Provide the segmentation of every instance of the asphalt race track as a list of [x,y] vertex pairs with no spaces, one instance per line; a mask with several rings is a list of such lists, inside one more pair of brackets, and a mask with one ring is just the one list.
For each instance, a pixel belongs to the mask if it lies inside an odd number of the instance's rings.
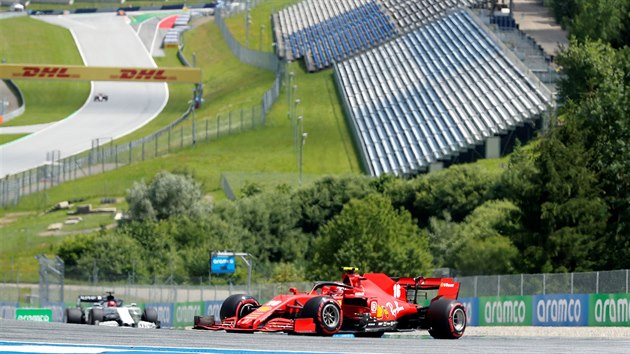
[[[92,91],[83,106],[71,116],[60,121],[24,138],[11,142],[0,147],[0,176],[17,173],[46,163],[47,153],[58,150],[62,158],[90,149],[95,143],[106,144],[141,127],[157,116],[162,110],[168,101],[168,86],[164,83],[105,82],[92,82]],[[38,19],[67,28],[72,32],[86,66],[128,67],[156,67],[155,63],[136,33],[127,22],[128,18],[111,13],[56,16],[34,16]],[[108,95],[108,102],[95,102],[94,97],[99,94]]]
[[[459,340],[433,340],[424,332],[406,333],[379,338],[318,337],[310,336],[291,336],[284,334],[237,334],[207,331],[185,330],[118,328],[58,323],[43,323],[0,319],[0,352],[12,351],[17,352],[16,345],[26,343],[48,343],[57,345],[54,351],[58,353],[81,352],[99,353],[125,351],[129,352],[196,353],[372,353],[443,353],[447,352],[502,353],[628,353],[630,349],[630,338],[604,338],[548,337],[506,337],[466,334]],[[21,352],[48,352],[53,351],[48,347],[29,347]],[[74,347],[61,347],[57,344],[68,344]]]

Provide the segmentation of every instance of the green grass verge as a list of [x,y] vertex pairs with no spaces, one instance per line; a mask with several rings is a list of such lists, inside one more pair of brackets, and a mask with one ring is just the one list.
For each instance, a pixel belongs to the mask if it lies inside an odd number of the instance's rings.
[[[28,17],[9,18],[0,21],[0,57],[8,63],[83,65],[82,59],[74,43],[72,36],[68,30]],[[90,88],[90,82],[65,82],[34,80],[14,80],[22,91],[25,99],[26,108],[24,114],[2,125],[5,126],[27,125],[53,122],[67,117],[83,105],[87,98]]]
[[29,134],[0,134],[0,145],[16,140],[28,135]]

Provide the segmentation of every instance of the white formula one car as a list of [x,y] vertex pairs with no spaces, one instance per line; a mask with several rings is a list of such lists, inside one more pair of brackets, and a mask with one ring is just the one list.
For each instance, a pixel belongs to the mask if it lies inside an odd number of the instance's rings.
[[84,324],[119,327],[160,328],[160,324],[156,309],[150,308],[145,308],[144,311],[134,303],[123,306],[123,300],[115,298],[110,291],[106,296],[94,295],[80,295],[77,299],[77,308],[66,308],[66,323]]

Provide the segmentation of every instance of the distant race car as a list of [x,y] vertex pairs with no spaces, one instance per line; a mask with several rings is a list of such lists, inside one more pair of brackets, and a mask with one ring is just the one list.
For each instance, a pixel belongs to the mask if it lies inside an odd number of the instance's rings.
[[[294,288],[289,289],[291,294],[279,295],[261,306],[254,297],[241,294],[229,296],[223,303],[220,309],[220,321],[215,321],[214,316],[195,316],[194,329],[223,330],[230,332],[284,332],[296,334],[314,334],[330,336],[339,333],[352,333],[356,336],[373,337],[380,337],[386,332],[415,330],[420,329],[428,330],[432,337],[442,339],[457,339],[463,335],[467,322],[465,307],[458,301],[459,283],[450,278],[390,277],[382,273],[367,273],[359,276],[356,268],[346,267],[341,282],[317,282],[309,292],[299,292]],[[419,300],[431,301],[428,306],[419,305]]]
[[66,323],[85,324],[107,326],[118,326],[148,328],[160,328],[160,322],[158,318],[157,310],[152,308],[145,308],[144,311],[134,303],[123,306],[123,300],[114,297],[110,291],[106,296],[96,295],[80,295],[77,299],[77,308],[66,308]]

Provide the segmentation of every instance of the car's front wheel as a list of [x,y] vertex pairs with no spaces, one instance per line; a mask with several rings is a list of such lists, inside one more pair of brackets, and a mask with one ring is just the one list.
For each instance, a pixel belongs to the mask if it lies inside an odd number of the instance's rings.
[[338,332],[341,328],[343,320],[342,316],[342,312],[338,304],[333,298],[325,296],[318,296],[307,301],[300,314],[300,318],[313,318],[318,334],[325,335],[332,335]]
[[220,309],[220,316],[221,322],[227,318],[236,316],[238,320],[252,312],[257,308],[261,306],[254,297],[242,294],[235,294],[237,295],[232,295],[227,298],[224,301]]

